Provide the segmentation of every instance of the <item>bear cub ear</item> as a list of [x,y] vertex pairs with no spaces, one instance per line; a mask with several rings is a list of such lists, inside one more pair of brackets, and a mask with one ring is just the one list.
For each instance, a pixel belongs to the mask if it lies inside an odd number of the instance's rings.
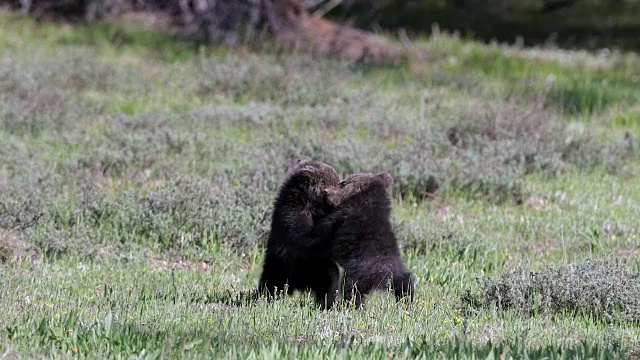
[[386,190],[390,190],[394,183],[394,180],[391,174],[387,172],[383,172],[385,173],[379,173],[376,175],[382,178],[385,185]]

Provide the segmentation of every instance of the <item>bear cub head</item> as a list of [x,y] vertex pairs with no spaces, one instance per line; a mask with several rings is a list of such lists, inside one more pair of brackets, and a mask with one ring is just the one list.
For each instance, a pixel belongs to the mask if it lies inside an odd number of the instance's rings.
[[316,202],[322,202],[324,195],[324,190],[337,185],[340,181],[339,176],[333,167],[319,161],[300,159],[287,170],[287,179],[283,188],[292,187],[297,188],[297,190],[301,190],[308,196],[307,201]]
[[372,199],[379,198],[379,196],[364,196],[364,194],[373,193],[380,191],[385,191],[387,201],[391,196],[391,191],[394,181],[392,176],[386,172],[382,173],[357,173],[349,176],[335,186],[327,187],[324,191],[327,203],[334,207],[339,207],[345,203],[360,199],[367,201]]

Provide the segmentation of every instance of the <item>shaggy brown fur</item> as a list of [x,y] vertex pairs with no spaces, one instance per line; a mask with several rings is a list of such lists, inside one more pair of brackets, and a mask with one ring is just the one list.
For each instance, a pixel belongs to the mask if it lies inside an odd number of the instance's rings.
[[[414,288],[412,277],[404,265],[390,221],[391,210],[390,199],[390,188],[394,180],[389,173],[360,173],[349,176],[337,186],[326,190],[327,202],[335,208],[327,217],[321,219],[318,231],[328,240],[331,259],[343,267],[344,301],[354,301],[358,308],[363,307],[365,295],[376,289],[383,288],[390,283],[398,300],[408,295],[411,302]],[[338,287],[333,284],[332,289]]]
[[286,291],[289,295],[295,290],[310,290],[314,292],[317,303],[325,307],[330,307],[339,281],[339,268],[331,258],[327,256],[326,245],[313,234],[314,227],[325,214],[326,205],[325,190],[338,184],[339,176],[331,166],[317,161],[300,161],[290,170],[286,180],[280,189],[274,205],[270,234],[267,245],[264,265],[258,288],[262,292],[266,291],[271,299],[279,291]]

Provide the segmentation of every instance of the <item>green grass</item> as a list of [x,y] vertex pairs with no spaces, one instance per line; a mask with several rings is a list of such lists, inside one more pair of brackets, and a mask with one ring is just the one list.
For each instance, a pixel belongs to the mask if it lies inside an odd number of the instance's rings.
[[[111,23],[90,27],[36,22],[0,11],[0,291],[0,354],[7,357],[172,358],[542,358],[626,357],[638,353],[639,293],[632,280],[640,274],[638,217],[640,213],[638,94],[634,72],[639,60],[628,54],[600,54],[482,45],[442,34],[418,42],[430,55],[424,62],[395,68],[373,68],[309,55],[245,49],[228,49],[192,44],[134,23]],[[365,310],[319,311],[308,294],[298,294],[270,304],[253,294],[260,273],[272,202],[289,161],[305,155],[332,164],[343,176],[358,171],[390,171],[394,177],[393,223],[405,261],[417,280],[416,302],[408,309],[384,292],[376,293]]]

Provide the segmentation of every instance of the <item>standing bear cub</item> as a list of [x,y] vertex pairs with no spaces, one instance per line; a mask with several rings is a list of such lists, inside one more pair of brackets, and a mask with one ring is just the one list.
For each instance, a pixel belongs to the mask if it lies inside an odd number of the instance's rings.
[[[343,267],[343,297],[345,301],[353,301],[358,309],[363,307],[365,295],[376,289],[385,288],[390,281],[397,300],[407,296],[411,302],[414,289],[412,277],[404,265],[390,221],[391,212],[390,189],[393,183],[393,177],[387,173],[358,173],[348,177],[337,185],[325,191],[328,204],[335,208],[327,216],[320,221],[318,230],[328,242],[330,257]],[[335,285],[330,289],[336,289]]]
[[287,178],[279,190],[274,204],[270,234],[268,239],[263,269],[258,288],[261,293],[266,292],[269,298],[273,298],[277,291],[284,291],[286,286],[287,294],[292,294],[294,290],[311,290],[315,295],[316,302],[323,307],[330,307],[333,303],[333,298],[339,284],[339,268],[326,251],[327,245],[322,239],[314,235],[317,223],[324,216],[327,209],[325,190],[338,184],[340,180],[335,168],[321,162],[309,160],[300,161],[289,170]]

